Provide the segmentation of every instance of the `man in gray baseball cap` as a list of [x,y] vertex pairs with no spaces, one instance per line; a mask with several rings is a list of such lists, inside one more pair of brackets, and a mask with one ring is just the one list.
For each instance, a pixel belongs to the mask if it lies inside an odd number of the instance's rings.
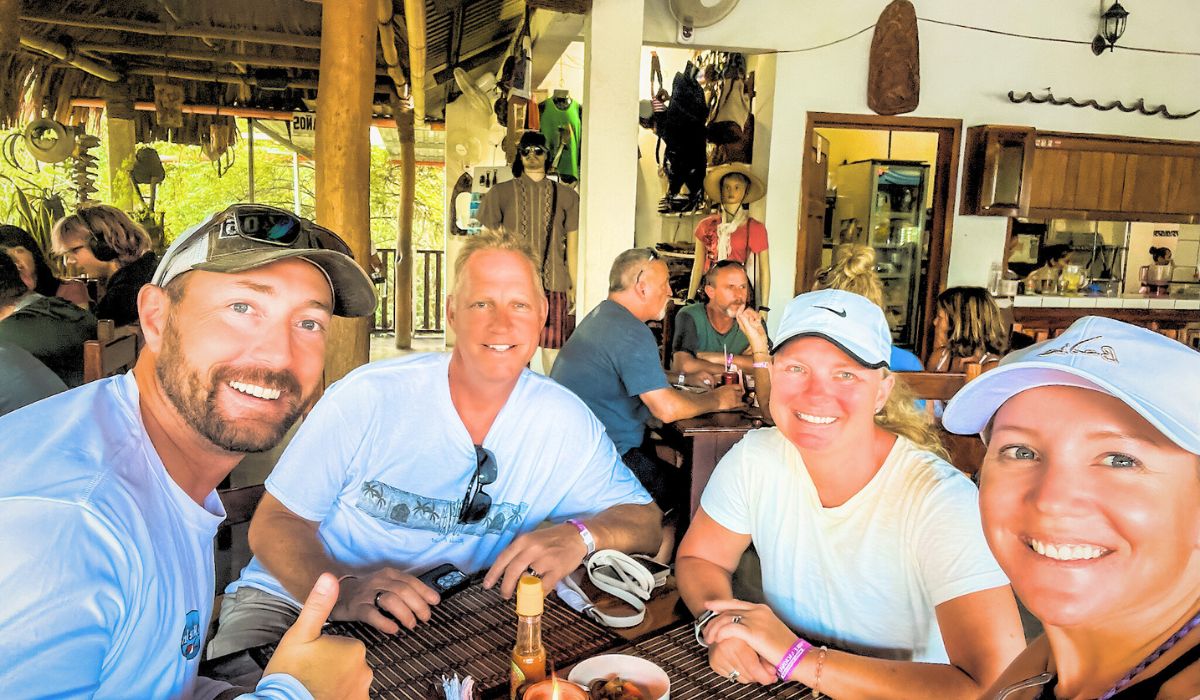
[[334,294],[333,314],[352,317],[371,315],[377,300],[367,273],[354,261],[349,247],[335,233],[281,209],[264,205],[236,204],[182,234],[165,253],[152,279],[151,283],[164,288],[178,276],[191,270],[231,273],[241,272],[290,258],[301,258],[318,267],[326,277]]
[[[327,331],[332,315],[361,316],[374,312],[373,286],[338,236],[282,210],[258,205],[234,205],[182,235],[165,254],[152,282],[139,291],[138,306],[145,343],[133,372],[84,385],[0,418],[0,442],[22,448],[8,451],[0,478],[0,545],[7,563],[0,571],[0,658],[18,660],[0,673],[0,696],[207,697],[236,692],[196,675],[213,602],[213,538],[225,514],[215,488],[246,454],[271,449],[316,397],[323,370]],[[338,581],[328,572],[317,579],[300,617],[283,638],[252,698],[366,697],[371,678],[360,642],[321,635],[321,627],[338,599]]]

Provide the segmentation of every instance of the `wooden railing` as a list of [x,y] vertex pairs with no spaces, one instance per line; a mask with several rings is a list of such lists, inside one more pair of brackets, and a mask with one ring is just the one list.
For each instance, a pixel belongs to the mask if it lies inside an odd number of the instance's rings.
[[414,261],[413,272],[416,289],[414,300],[420,299],[420,306],[415,305],[414,333],[440,333],[444,332],[442,318],[445,299],[443,263],[445,251],[439,250],[417,249],[417,257]]
[[[444,332],[442,315],[445,301],[444,276],[444,250],[418,249],[415,253],[413,268],[413,333],[438,334]],[[379,301],[374,318],[373,331],[395,331],[395,321],[393,311],[395,292],[395,273],[396,251],[392,248],[377,248],[381,264],[379,272],[374,278]]]

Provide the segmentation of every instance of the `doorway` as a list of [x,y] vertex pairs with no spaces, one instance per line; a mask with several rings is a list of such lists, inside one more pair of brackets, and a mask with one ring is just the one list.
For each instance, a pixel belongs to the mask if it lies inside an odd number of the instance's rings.
[[932,308],[937,292],[945,286],[949,256],[962,124],[961,120],[809,112],[805,139],[800,222],[797,244],[795,293],[811,290],[818,270],[829,263],[834,246],[845,242],[867,245],[876,249],[876,269],[885,285],[885,310],[897,345],[925,356],[932,340],[932,323],[925,310]]

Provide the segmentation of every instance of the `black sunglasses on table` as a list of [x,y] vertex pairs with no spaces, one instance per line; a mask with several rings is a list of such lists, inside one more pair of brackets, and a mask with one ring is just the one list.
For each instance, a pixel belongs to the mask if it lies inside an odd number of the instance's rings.
[[492,504],[492,498],[482,490],[484,486],[494,483],[497,477],[497,464],[493,453],[479,445],[475,445],[475,450],[477,463],[475,473],[465,494],[458,518],[459,522],[465,524],[472,524],[481,521],[488,513]]

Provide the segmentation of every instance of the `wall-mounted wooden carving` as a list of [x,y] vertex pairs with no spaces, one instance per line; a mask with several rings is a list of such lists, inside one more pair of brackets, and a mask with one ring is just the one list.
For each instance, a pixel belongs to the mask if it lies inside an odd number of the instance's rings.
[[1018,104],[1028,102],[1043,104],[1047,103],[1058,106],[1089,107],[1102,111],[1109,111],[1116,108],[1125,113],[1137,112],[1146,116],[1161,115],[1168,119],[1176,120],[1189,118],[1200,113],[1200,109],[1188,113],[1178,114],[1170,112],[1164,104],[1152,109],[1147,107],[1144,99],[1140,98],[1132,105],[1126,105],[1118,100],[1105,105],[1100,104],[1094,99],[1079,101],[1071,97],[1060,99],[1048,91],[1044,97],[1036,97],[1030,91],[1019,96],[1013,91],[1009,91],[1008,96],[1011,102]]
[[868,105],[874,112],[884,115],[892,115],[910,112],[918,108],[920,85],[919,41],[915,8],[909,0],[893,0],[882,12],[876,24],[871,46],[868,71]]

